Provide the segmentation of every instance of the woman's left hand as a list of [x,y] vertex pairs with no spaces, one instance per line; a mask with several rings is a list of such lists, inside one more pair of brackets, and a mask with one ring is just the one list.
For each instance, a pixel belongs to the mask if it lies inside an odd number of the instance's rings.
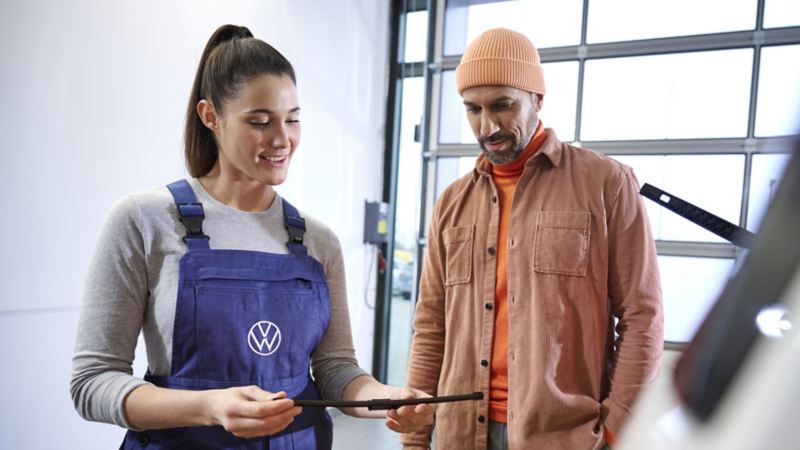
[[[419,404],[415,405],[408,405],[387,411],[386,420],[386,426],[393,431],[400,433],[407,433],[421,431],[433,424],[436,408],[436,404]],[[419,390],[407,387],[397,387],[391,398],[394,399],[406,399],[432,397],[424,392]]]

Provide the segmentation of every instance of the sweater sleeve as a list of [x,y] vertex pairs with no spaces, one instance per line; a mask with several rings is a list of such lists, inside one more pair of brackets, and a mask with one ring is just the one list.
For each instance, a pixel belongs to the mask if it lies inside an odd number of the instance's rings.
[[618,320],[616,328],[616,337],[609,375],[609,393],[603,404],[605,424],[615,434],[619,433],[643,385],[655,378],[663,347],[663,311],[656,249],[644,206],[638,192],[638,182],[630,169],[626,167],[615,201],[612,203],[608,217],[609,247],[609,257],[608,282],[612,313]]
[[340,243],[336,235],[329,231],[328,239],[333,246],[333,250],[324,265],[330,295],[331,311],[331,317],[329,325],[319,344],[313,353],[311,363],[313,376],[323,399],[340,400],[346,386],[355,378],[368,374],[358,366],[353,345],[349,313],[347,301],[346,278],[343,257]]
[[132,390],[146,382],[140,378],[132,377],[132,363],[148,297],[147,280],[143,238],[137,219],[139,209],[131,197],[127,197],[113,208],[100,234],[87,273],[83,298],[78,321],[70,387],[70,393],[76,409],[81,416],[88,420],[110,423],[129,428],[123,409],[123,401]]

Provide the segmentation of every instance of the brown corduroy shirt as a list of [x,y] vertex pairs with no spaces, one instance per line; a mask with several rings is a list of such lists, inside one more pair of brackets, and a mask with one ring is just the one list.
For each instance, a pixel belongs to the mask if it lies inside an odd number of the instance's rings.
[[[547,138],[540,149],[526,164],[514,195],[506,245],[508,272],[508,440],[510,450],[534,448],[579,450],[597,448],[603,444],[602,424],[615,433],[619,432],[642,385],[654,378],[663,348],[663,315],[655,246],[633,170],[603,155],[561,143],[552,130],[546,128]],[[435,418],[437,450],[487,449],[488,398],[493,329],[499,207],[496,202],[498,194],[487,162],[481,155],[474,170],[448,187],[434,206],[416,311],[407,383],[411,386],[433,394],[445,395],[481,391],[486,395],[483,401],[439,404]],[[431,432],[402,435],[405,446],[427,447]]]

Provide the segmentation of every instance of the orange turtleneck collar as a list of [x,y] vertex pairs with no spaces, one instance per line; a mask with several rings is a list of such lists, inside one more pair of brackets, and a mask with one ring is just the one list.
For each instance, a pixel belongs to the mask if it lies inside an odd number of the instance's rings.
[[545,140],[546,134],[541,120],[540,119],[537,128],[525,149],[518,159],[510,163],[502,165],[491,165],[492,173],[495,177],[517,177],[521,175],[525,164],[539,149]]

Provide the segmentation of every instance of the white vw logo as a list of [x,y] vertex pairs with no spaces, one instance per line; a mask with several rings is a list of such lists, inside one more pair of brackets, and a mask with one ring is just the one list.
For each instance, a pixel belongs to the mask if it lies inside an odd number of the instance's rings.
[[259,321],[250,328],[248,335],[248,344],[252,351],[259,355],[266,356],[273,354],[279,347],[281,343],[281,332],[277,325],[269,321]]

